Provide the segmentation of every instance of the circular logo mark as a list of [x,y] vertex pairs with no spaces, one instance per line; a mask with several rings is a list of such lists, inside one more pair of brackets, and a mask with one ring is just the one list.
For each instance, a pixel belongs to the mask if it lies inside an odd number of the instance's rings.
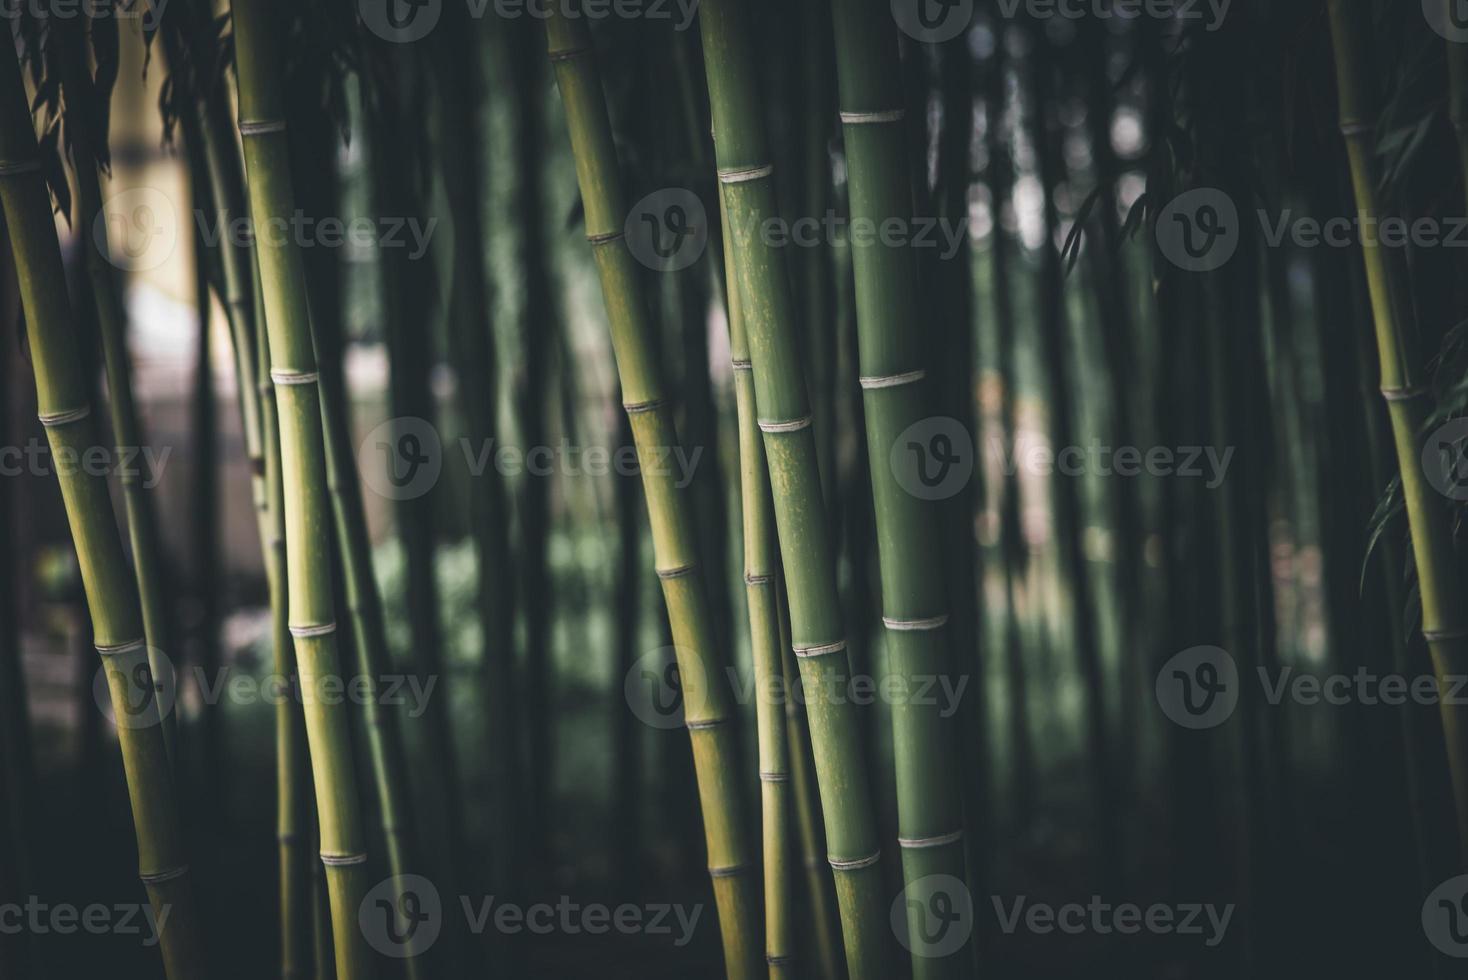
[[1156,225],[1156,237],[1163,255],[1176,266],[1190,272],[1206,272],[1216,270],[1228,262],[1237,250],[1241,236],[1240,221],[1236,205],[1226,193],[1214,188],[1197,188],[1177,196],[1159,214]]
[[642,198],[630,209],[624,228],[628,250],[641,264],[656,271],[665,272],[677,271],[691,266],[703,253],[708,242],[709,228],[704,206],[696,194],[684,188],[663,188]]
[[1448,41],[1460,43],[1468,42],[1468,0],[1422,0],[1425,17],[1434,31]]
[[[156,726],[174,710],[177,693],[177,680],[172,661],[160,651],[139,646],[122,652],[102,654],[102,662],[94,676],[92,691],[94,699],[103,714],[117,727],[137,730]],[[152,668],[154,663],[159,669],[156,674]]]
[[1423,449],[1421,459],[1425,477],[1431,486],[1444,496],[1457,501],[1468,500],[1468,418],[1458,418],[1445,423],[1428,436]]
[[926,958],[940,958],[954,954],[964,946],[972,932],[974,921],[973,897],[962,880],[950,875],[936,874],[922,877],[908,884],[891,906],[890,919],[893,930],[902,946],[915,955]]
[[1235,662],[1228,652],[1219,647],[1197,646],[1180,652],[1166,663],[1157,676],[1155,688],[1158,702],[1165,715],[1177,724],[1190,729],[1206,729],[1218,726],[1229,718],[1237,705],[1240,694],[1239,676]]
[[414,499],[425,494],[436,485],[442,469],[442,446],[436,430],[427,420],[412,415],[388,419],[369,432],[358,448],[357,458],[365,482],[375,492],[386,499],[397,500]]
[[399,959],[419,956],[432,947],[438,938],[443,924],[442,904],[438,891],[431,881],[421,876],[409,874],[389,878],[379,883],[367,892],[359,908],[359,925],[367,942],[372,948],[386,956]]
[[152,187],[137,187],[121,191],[108,197],[93,221],[92,234],[97,248],[115,266],[128,272],[145,272],[159,267],[172,256],[178,241],[177,214],[172,202],[166,194]]
[[436,26],[442,11],[442,0],[358,0],[358,8],[363,23],[373,34],[386,41],[394,43],[409,43],[422,39]]
[[889,451],[889,463],[899,485],[911,495],[924,500],[938,500],[950,498],[960,492],[970,481],[975,463],[975,454],[971,434],[959,420],[949,417],[931,417],[912,424],[897,437]]
[[899,28],[910,37],[920,42],[939,43],[947,41],[958,36],[968,28],[972,20],[974,0],[891,0],[890,4],[892,15]]
[[685,657],[687,668],[680,664],[674,647],[661,647],[646,654],[634,663],[624,678],[624,696],[634,716],[654,729],[670,730],[683,727],[689,715],[698,718],[707,702],[709,686],[694,657]]

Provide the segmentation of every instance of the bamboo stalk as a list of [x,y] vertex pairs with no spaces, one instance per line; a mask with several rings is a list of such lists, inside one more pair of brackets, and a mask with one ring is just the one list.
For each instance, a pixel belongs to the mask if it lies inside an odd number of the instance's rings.
[[[915,258],[910,249],[877,241],[852,241],[855,277],[859,356],[882,585],[883,619],[888,635],[888,670],[910,689],[949,672],[948,603],[944,584],[939,506],[905,491],[891,462],[893,447],[907,430],[930,415],[923,332],[910,322],[919,305]],[[912,210],[896,32],[885,7],[869,0],[834,0],[832,14],[852,220],[881,226],[893,219],[911,225]],[[936,701],[920,703],[914,697],[892,705],[899,828],[904,880],[909,887],[932,874],[966,879],[961,800],[956,790],[953,745]],[[920,979],[959,976],[968,945],[940,956],[916,940],[911,945],[914,976]],[[917,937],[929,912],[922,902],[908,902],[909,927]]]
[[719,176],[732,234],[738,292],[749,342],[759,416],[767,454],[784,573],[788,589],[792,640],[806,694],[831,867],[835,873],[848,968],[853,979],[887,978],[888,905],[882,894],[881,850],[856,707],[839,695],[851,674],[824,507],[809,402],[798,348],[793,299],[784,256],[756,233],[766,219],[777,217],[770,156],[745,8],[729,0],[708,0],[700,14]]
[[702,808],[709,866],[719,912],[727,975],[749,979],[759,975],[759,930],[751,854],[741,819],[737,777],[738,750],[730,695],[711,627],[710,608],[698,564],[691,496],[677,492],[673,477],[652,463],[657,449],[678,444],[670,403],[665,397],[652,329],[637,267],[622,235],[626,213],[609,116],[584,19],[556,11],[548,20],[548,48],[564,103],[586,215],[586,231],[600,274],[624,400],[642,466],[658,574],[662,585],[683,685],[685,718],[691,741]]
[[[141,877],[154,910],[166,924],[160,942],[166,975],[173,980],[205,977],[202,939],[175,801],[173,779],[153,685],[137,591],[114,520],[105,478],[76,468],[63,468],[58,476],[91,615],[95,644],[103,661],[116,717],[131,719],[117,729],[135,825]],[[13,250],[37,389],[37,405],[54,455],[81,454],[97,444],[96,433],[47,190],[15,48],[0,43],[0,196]]]
[[[727,294],[727,313],[737,412],[744,550],[744,566],[754,682],[763,833],[766,958],[771,979],[797,976],[792,929],[792,875],[791,772],[787,730],[782,706],[788,696],[784,679],[778,591],[778,552],[768,468],[758,418],[748,341],[736,288]],[[728,221],[721,221],[727,282],[735,282]]]
[[[1422,608],[1422,632],[1428,643],[1438,684],[1445,696],[1452,678],[1468,674],[1468,612],[1463,603],[1463,587],[1453,550],[1448,508],[1426,481],[1422,463],[1422,441],[1432,407],[1432,396],[1395,305],[1390,259],[1380,241],[1368,237],[1362,244],[1379,356],[1381,392],[1386,401],[1396,450],[1417,572]],[[1371,92],[1360,4],[1330,0],[1329,7],[1337,83],[1340,127],[1346,143],[1357,207],[1364,219],[1380,214],[1378,171],[1374,147],[1374,104]],[[1456,809],[1460,865],[1468,859],[1468,711],[1443,695],[1440,707]]]
[[[342,682],[336,643],[330,552],[329,507],[321,415],[303,261],[295,241],[272,242],[262,235],[256,244],[278,417],[285,509],[288,605],[299,673],[304,686],[305,720],[318,812],[322,861],[326,869],[338,977],[347,980],[370,977],[375,971],[356,916],[368,886],[367,849],[350,743],[348,714],[344,705],[326,705],[313,696],[323,682]],[[276,50],[282,28],[264,0],[240,0],[234,6],[234,29],[239,97],[239,129],[244,142],[249,204],[257,225],[269,220],[287,220],[295,205]]]

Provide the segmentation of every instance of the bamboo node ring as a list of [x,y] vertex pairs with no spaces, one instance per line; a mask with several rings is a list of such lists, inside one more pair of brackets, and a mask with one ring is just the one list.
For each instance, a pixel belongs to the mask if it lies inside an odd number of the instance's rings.
[[949,615],[945,613],[941,615],[927,618],[907,620],[883,617],[883,623],[890,631],[920,631],[937,630],[946,625],[949,620]]
[[1368,123],[1353,121],[1343,121],[1340,126],[1340,131],[1344,137],[1352,137],[1370,133],[1373,127]]
[[846,650],[846,641],[842,639],[831,643],[804,645],[797,645],[792,648],[796,657],[804,659],[819,657],[840,652]]
[[146,645],[145,639],[141,638],[114,644],[101,644],[94,646],[97,652],[101,657],[116,656],[145,649]]
[[618,231],[594,234],[588,234],[586,237],[587,242],[593,247],[617,241],[625,238],[625,232],[618,229]]
[[92,412],[89,404],[78,408],[59,412],[40,414],[38,418],[42,425],[48,428],[61,426],[87,418]]
[[685,722],[685,728],[691,731],[707,730],[719,727],[726,723],[726,719],[720,718],[712,718],[714,719],[690,720]]
[[283,120],[240,120],[238,128],[241,136],[252,136],[285,131],[287,123]]
[[639,414],[655,411],[663,407],[666,403],[664,399],[659,398],[640,402],[628,403],[624,403],[623,407],[625,412],[630,415]]
[[329,867],[341,867],[352,866],[367,863],[368,856],[365,852],[361,853],[341,855],[335,854],[329,854],[324,852],[319,855],[322,863]]
[[793,955],[785,954],[777,954],[767,953],[765,957],[767,964],[772,965],[780,965],[794,962],[795,958]]
[[760,780],[766,782],[779,783],[788,782],[790,778],[789,772],[780,772],[760,771],[759,776]]
[[799,431],[811,427],[813,420],[811,416],[807,416],[784,421],[775,421],[759,420],[758,425],[762,432],[769,433],[786,433]]
[[696,562],[684,565],[666,569],[655,569],[657,576],[660,580],[669,580],[687,576],[693,574],[698,568]]
[[6,161],[0,161],[0,177],[19,175],[32,172],[40,171],[40,163],[38,159],[28,159],[30,160]]
[[1422,386],[1411,386],[1396,388],[1382,388],[1381,393],[1384,399],[1390,402],[1398,402],[1407,401],[1426,396],[1429,392],[1427,388]]
[[847,859],[828,857],[828,863],[834,871],[849,871],[858,870],[873,866],[879,863],[881,856],[881,850],[863,858]]
[[548,59],[553,63],[569,60],[578,56],[590,53],[592,49],[588,47],[575,48],[548,52]]
[[711,877],[716,878],[730,877],[739,875],[748,870],[748,865],[744,864],[735,865],[720,867],[709,867],[708,871]]
[[140,880],[145,884],[158,884],[181,878],[187,875],[190,870],[190,866],[186,864],[175,868],[155,873],[139,873]]
[[753,371],[752,361],[748,359],[732,359],[731,366],[734,371]]
[[270,376],[274,384],[289,386],[313,384],[319,380],[319,372],[314,371],[308,372],[301,372],[284,369],[271,369]]
[[868,112],[839,112],[840,119],[843,124],[873,124],[898,122],[905,118],[905,110],[901,108],[896,109],[872,111]]
[[915,370],[887,376],[864,376],[859,378],[860,386],[866,390],[882,389],[902,386],[923,380],[926,376],[926,372],[923,368]]
[[745,579],[746,585],[758,585],[765,584],[771,581],[772,576],[768,574],[757,575],[755,574],[746,574]]
[[719,169],[718,174],[719,181],[726,184],[748,182],[771,176],[774,170],[773,163],[761,166],[742,168]]
[[334,621],[330,623],[302,626],[290,625],[289,630],[292,636],[300,638],[324,636],[336,633],[337,625]]
[[958,842],[962,839],[964,834],[963,829],[954,832],[927,838],[898,838],[900,847],[907,849],[920,849],[938,847]]
[[1433,642],[1455,640],[1468,638],[1468,629],[1453,629],[1451,630],[1423,630],[1422,634],[1425,640],[1430,643]]

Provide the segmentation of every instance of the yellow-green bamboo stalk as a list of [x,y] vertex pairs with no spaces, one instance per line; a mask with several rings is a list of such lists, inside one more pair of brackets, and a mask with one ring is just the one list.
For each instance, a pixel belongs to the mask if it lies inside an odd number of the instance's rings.
[[[126,775],[139,854],[140,876],[163,929],[160,944],[166,975],[172,980],[206,977],[200,925],[176,807],[174,785],[153,683],[137,592],[116,525],[104,477],[65,467],[58,476],[93,625],[94,641],[104,663],[111,699],[119,722],[117,732]],[[34,130],[15,48],[0,43],[0,198],[15,260],[37,390],[37,406],[54,456],[75,458],[99,444],[70,307],[48,190],[40,166]]]
[[[325,703],[316,695],[325,683],[341,684],[331,573],[330,520],[323,433],[303,260],[294,240],[257,236],[256,249],[278,418],[284,499],[290,626],[305,703],[305,719],[317,808],[322,860],[327,877],[338,980],[359,980],[375,973],[357,915],[368,887],[367,849],[351,747],[346,705]],[[285,29],[265,0],[237,0],[233,6],[240,133],[243,138],[250,209],[256,223],[288,220],[295,208],[277,48]]]
[[692,743],[712,879],[719,913],[727,973],[730,978],[752,978],[762,973],[754,870],[739,805],[737,745],[730,694],[715,639],[707,596],[698,563],[691,497],[676,488],[673,477],[656,464],[658,449],[678,444],[671,404],[664,395],[653,326],[649,319],[639,271],[623,237],[626,210],[609,116],[584,18],[556,10],[548,20],[548,49],[564,104],[586,216],[586,232],[599,270],[624,401],[639,456],[653,536],[655,557],[667,607],[683,686],[685,719]]
[[[1382,394],[1386,401],[1394,437],[1421,598],[1423,634],[1429,645],[1441,693],[1440,710],[1456,807],[1460,865],[1468,860],[1468,709],[1449,703],[1450,678],[1468,674],[1468,619],[1446,503],[1427,482],[1423,467],[1423,439],[1432,408],[1432,395],[1399,316],[1390,258],[1380,241],[1374,239],[1362,241],[1379,357]],[[1340,127],[1346,143],[1357,207],[1364,221],[1380,214],[1375,146],[1375,104],[1368,80],[1371,76],[1365,40],[1364,6],[1347,0],[1330,0],[1329,9],[1336,70]]]
[[778,218],[771,160],[746,6],[736,0],[705,0],[700,17],[720,183],[732,235],[737,286],[748,337],[761,429],[764,436],[789,605],[792,639],[804,685],[831,867],[834,871],[848,967],[852,980],[888,980],[889,902],[883,897],[880,842],[856,706],[844,694],[851,675],[821,484],[809,400],[799,352],[793,300],[785,255],[759,232],[767,220]]

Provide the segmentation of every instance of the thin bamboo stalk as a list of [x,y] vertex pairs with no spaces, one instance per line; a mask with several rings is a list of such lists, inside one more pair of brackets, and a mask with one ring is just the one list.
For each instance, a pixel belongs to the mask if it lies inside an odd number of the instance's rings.
[[[787,697],[783,668],[778,585],[778,550],[768,469],[758,418],[748,340],[737,289],[728,292],[727,313],[737,412],[744,549],[744,567],[754,682],[763,832],[766,959],[771,979],[798,976],[794,958],[792,895],[792,837],[789,738],[782,707]],[[721,221],[727,281],[735,282],[728,221]]]
[[[205,977],[202,939],[177,809],[165,737],[160,722],[137,591],[114,519],[105,478],[70,467],[58,476],[91,615],[95,646],[103,659],[112,702],[119,719],[128,718],[117,730],[135,824],[141,877],[154,910],[165,923],[160,945],[167,977],[176,980]],[[83,362],[72,317],[47,187],[40,170],[37,145],[15,48],[0,43],[0,196],[13,250],[37,388],[37,405],[54,455],[81,454],[97,444]]]
[[691,498],[677,491],[672,476],[651,463],[658,448],[678,444],[671,405],[664,395],[652,328],[636,265],[622,235],[626,212],[609,116],[584,19],[556,11],[548,20],[548,49],[563,99],[586,215],[586,231],[600,274],[624,400],[642,466],[658,574],[662,585],[683,685],[685,719],[692,744],[712,880],[718,907],[728,977],[753,978],[759,974],[759,926],[750,850],[742,823],[737,777],[738,750],[730,695],[712,630],[710,608],[698,564]]
[[[919,305],[915,259],[911,249],[878,241],[853,241],[859,356],[882,585],[883,619],[888,635],[888,670],[910,690],[949,673],[948,606],[943,563],[934,559],[943,551],[938,505],[905,490],[891,461],[893,447],[906,431],[929,416],[924,334],[910,322]],[[896,31],[885,6],[868,0],[834,0],[832,14],[852,220],[883,227],[892,220],[911,225],[912,209]],[[962,883],[966,877],[961,800],[955,783],[952,739],[936,700],[911,698],[892,705],[899,827],[904,879],[909,888],[930,875],[948,875]],[[918,940],[910,944],[915,978],[959,976],[967,945],[941,955]],[[924,902],[907,902],[910,931],[920,937],[929,913]]]
[[882,893],[881,848],[856,707],[835,692],[843,690],[851,674],[824,507],[808,395],[798,349],[793,298],[784,256],[756,232],[766,219],[777,217],[769,149],[746,7],[730,0],[707,0],[700,13],[719,177],[732,233],[737,287],[748,337],[761,428],[767,454],[783,568],[788,589],[792,639],[806,693],[818,781],[841,914],[848,967],[853,980],[888,977],[888,904]]
[[[1430,647],[1434,671],[1445,695],[1450,678],[1468,673],[1468,610],[1463,603],[1463,587],[1453,551],[1448,509],[1424,478],[1421,441],[1432,409],[1432,396],[1396,308],[1390,258],[1381,242],[1373,239],[1362,242],[1379,356],[1381,389],[1390,417],[1417,571],[1422,608],[1422,632]],[[1329,9],[1336,73],[1340,127],[1346,143],[1357,207],[1364,219],[1380,213],[1378,170],[1374,147],[1374,107],[1361,6],[1340,0],[1330,0]],[[1468,859],[1468,711],[1444,695],[1440,707],[1456,809],[1460,865]]]
[[[356,916],[368,886],[367,849],[350,743],[348,714],[344,705],[329,705],[313,695],[323,683],[342,681],[336,646],[329,531],[330,516],[316,362],[310,326],[304,264],[295,241],[272,242],[262,235],[256,244],[279,425],[285,519],[290,623],[304,695],[306,728],[318,811],[321,851],[329,891],[336,963],[340,980],[371,977],[375,971]],[[234,6],[234,29],[239,97],[239,127],[244,143],[250,206],[256,222],[287,220],[295,206],[276,47],[282,30],[265,0],[240,0]]]

